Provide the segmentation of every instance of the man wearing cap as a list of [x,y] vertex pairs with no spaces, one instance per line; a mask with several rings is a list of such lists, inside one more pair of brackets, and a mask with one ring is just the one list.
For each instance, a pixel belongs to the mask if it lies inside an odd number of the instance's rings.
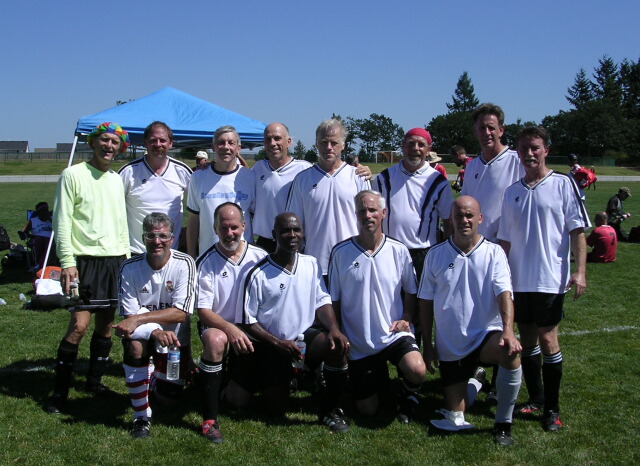
[[429,151],[429,165],[441,174],[446,178],[448,177],[447,172],[445,168],[442,164],[438,163],[443,159],[435,152],[431,151],[430,153]]
[[98,126],[88,137],[88,143],[94,153],[89,162],[77,164],[64,170],[58,183],[54,211],[54,230],[57,237],[57,253],[62,267],[61,284],[65,293],[69,294],[72,283],[79,283],[79,298],[74,306],[69,307],[70,321],[67,331],[58,348],[54,392],[46,407],[46,411],[58,415],[66,406],[74,364],[77,358],[79,345],[89,326],[92,313],[95,317],[94,332],[91,339],[89,369],[85,390],[96,395],[108,395],[114,392],[100,382],[112,347],[111,328],[118,303],[118,278],[120,266],[129,253],[129,238],[122,180],[110,167],[114,159],[120,154],[125,152],[129,144],[128,133],[115,123],[107,122]]
[[208,163],[208,155],[206,151],[198,151],[195,157],[196,163],[195,167],[193,169],[194,172],[198,170],[201,170],[206,168]]
[[524,175],[524,169],[515,150],[511,150],[502,141],[505,129],[503,109],[492,103],[484,103],[475,109],[472,114],[473,128],[481,147],[481,154],[473,159],[466,167],[462,195],[470,195],[480,202],[484,220],[479,227],[479,233],[491,241],[496,242],[504,190]]
[[622,222],[631,217],[631,212],[624,212],[623,203],[627,198],[631,197],[630,189],[627,187],[621,187],[617,193],[609,199],[606,210],[609,220],[609,224],[613,227],[617,234],[618,240],[625,242],[629,240],[629,234],[623,229],[621,227]]
[[[154,121],[144,130],[144,141],[147,151],[146,155],[131,162],[121,168],[118,172],[122,179],[124,185],[130,245],[133,253],[140,254],[145,253],[145,246],[142,241],[142,225],[144,217],[153,212],[165,213],[171,218],[175,226],[177,236],[179,239],[183,220],[183,197],[187,190],[192,172],[190,168],[184,163],[168,156],[169,152],[172,148],[174,137],[171,128],[163,122]],[[172,249],[178,249],[179,241],[175,240],[172,245]]]
[[439,221],[443,218],[445,237],[450,235],[450,210],[453,199],[452,191],[446,177],[431,167],[427,161],[432,143],[432,138],[429,132],[423,128],[414,128],[406,133],[402,146],[404,157],[399,163],[380,172],[373,185],[385,197],[387,208],[387,215],[383,222],[384,233],[402,242],[409,248],[418,279],[421,275],[425,256],[428,249],[439,241]]

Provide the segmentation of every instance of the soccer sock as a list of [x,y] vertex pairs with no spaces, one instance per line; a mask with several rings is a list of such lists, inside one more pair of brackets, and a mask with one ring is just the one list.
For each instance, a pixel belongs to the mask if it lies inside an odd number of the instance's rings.
[[482,383],[477,379],[472,377],[468,380],[467,389],[467,409],[471,407],[474,403],[478,394],[482,388]]
[[329,365],[325,362],[323,369],[323,374],[326,384],[326,389],[322,403],[323,414],[331,411],[340,406],[340,399],[348,381],[348,365],[341,367],[334,367]]
[[544,355],[544,362],[542,368],[542,373],[544,381],[545,407],[544,411],[547,412],[551,410],[554,411],[559,412],[559,395],[561,380],[563,372],[563,359],[562,354],[560,351],[552,355]]
[[544,396],[541,373],[542,366],[541,361],[541,354],[540,345],[534,347],[522,349],[521,360],[523,375],[529,395],[529,400],[542,405],[544,404]]
[[497,372],[496,386],[497,390],[497,397],[498,401],[496,415],[495,419],[497,423],[512,423],[513,412],[518,396],[521,385],[522,377],[522,367],[512,370],[499,366]]
[[200,377],[202,401],[202,416],[203,420],[217,420],[219,412],[219,397],[223,371],[223,361],[214,362],[202,358],[200,362]]
[[99,384],[106,368],[112,344],[111,338],[103,337],[94,332],[90,344],[90,362],[87,380],[87,384],[92,386]]
[[125,374],[125,378],[127,387],[134,412],[134,419],[141,418],[150,421],[152,413],[149,402],[149,376],[148,365],[140,366],[131,366],[123,363]]
[[66,399],[68,395],[74,364],[77,358],[79,345],[70,343],[63,339],[58,348],[56,366],[55,373],[56,371],[54,386],[54,394],[59,395]]

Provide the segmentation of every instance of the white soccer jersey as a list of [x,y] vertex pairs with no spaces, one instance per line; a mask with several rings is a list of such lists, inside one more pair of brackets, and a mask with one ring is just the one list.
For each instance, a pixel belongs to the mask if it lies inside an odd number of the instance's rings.
[[570,231],[579,228],[587,228],[591,226],[587,212],[581,200],[578,188],[568,175],[552,171],[534,187],[529,187],[522,178],[505,191],[498,239],[510,242],[509,261],[513,277],[513,287],[515,292],[535,292],[559,294],[565,293],[570,276]]
[[437,236],[440,218],[446,219],[450,217],[451,205],[453,201],[453,194],[447,179],[427,164],[413,173],[407,171],[401,162],[381,172],[377,177],[374,184],[377,190],[383,194],[387,204],[387,217],[383,221],[383,231],[402,242],[410,249],[427,248],[437,243]]
[[[179,236],[183,220],[183,197],[187,190],[192,171],[186,164],[169,157],[167,165],[162,174],[156,174],[146,161],[145,157],[141,157],[122,167],[118,172],[123,181],[131,250],[136,253],[145,253],[145,248],[142,238],[143,229],[142,225],[144,217],[153,212],[165,213],[173,220],[176,236]],[[177,249],[179,244],[177,237],[173,245],[173,249]]]
[[302,254],[296,254],[296,262],[292,271],[282,268],[267,256],[252,269],[245,281],[244,304],[241,323],[246,324],[258,323],[270,333],[280,339],[293,340],[313,325],[316,314],[316,310],[326,304],[331,304],[331,299],[326,290],[319,265],[314,257]]
[[[180,309],[189,315],[193,313],[195,294],[196,266],[192,258],[188,255],[172,249],[171,257],[161,270],[153,270],[146,259],[146,254],[136,256],[124,262],[120,271],[119,303],[121,316],[135,315],[140,313],[140,307],[146,307],[150,312],[171,308]],[[181,345],[190,345],[190,321],[189,316],[182,324],[162,325],[165,331],[174,331],[180,340]]]
[[434,311],[436,334],[436,348],[441,361],[456,361],[463,358],[479,347],[489,332],[504,329],[496,297],[506,291],[512,293],[511,279],[507,258],[501,247],[483,238],[478,243],[469,253],[463,253],[450,239],[431,248],[427,255],[418,293],[420,299],[434,301]]
[[306,240],[305,253],[313,256],[318,259],[323,274],[327,274],[330,253],[335,244],[358,234],[354,197],[357,193],[363,190],[370,189],[370,182],[357,175],[355,167],[344,163],[332,176],[316,165],[298,174],[293,181],[287,202],[286,210],[298,214],[302,221]]
[[226,202],[233,202],[239,205],[244,212],[246,224],[244,239],[253,244],[253,234],[251,224],[251,216],[254,212],[255,198],[255,176],[252,171],[238,164],[232,172],[225,173],[217,172],[212,163],[209,168],[197,171],[193,174],[189,185],[187,207],[189,211],[199,215],[199,255],[201,255],[219,240],[213,228],[214,222],[214,214],[216,207]]
[[198,258],[197,264],[198,270],[198,281],[197,308],[211,309],[228,322],[234,323],[241,318],[243,296],[244,290],[244,279],[247,273],[261,260],[267,255],[266,251],[247,243],[244,253],[237,263],[228,258],[221,249],[218,242]]
[[287,198],[291,184],[296,175],[301,172],[312,166],[308,161],[293,159],[285,165],[277,169],[273,169],[270,165],[268,159],[257,162],[252,169],[256,176],[256,203],[255,212],[253,220],[253,233],[262,237],[271,239],[274,222],[275,217],[281,213],[285,212]]
[[500,218],[503,195],[506,188],[524,176],[524,168],[519,159],[517,152],[507,148],[490,161],[486,161],[482,154],[474,158],[465,168],[465,179],[461,194],[472,196],[480,203],[483,216],[483,223],[479,225],[478,230],[486,239],[496,242]]
[[398,339],[412,334],[408,332],[390,333],[389,328],[393,322],[401,319],[404,312],[402,292],[415,294],[417,290],[416,276],[410,254],[406,246],[400,242],[385,235],[381,244],[376,251],[370,254],[357,243],[353,237],[334,246],[329,267],[329,285],[332,301],[340,301],[343,332],[351,343],[349,358],[355,360],[380,352]]

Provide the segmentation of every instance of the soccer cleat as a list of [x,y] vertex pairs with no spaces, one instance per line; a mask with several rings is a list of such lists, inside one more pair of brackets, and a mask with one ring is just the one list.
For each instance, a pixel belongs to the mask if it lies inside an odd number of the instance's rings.
[[322,418],[321,422],[328,427],[331,431],[341,433],[348,432],[350,429],[349,423],[342,409],[336,408],[330,412]]
[[419,400],[413,395],[412,395],[401,398],[398,404],[398,421],[404,424],[409,424],[413,419],[415,415],[415,412],[419,404]]
[[543,425],[543,429],[548,432],[555,432],[560,430],[563,426],[559,413],[555,411],[548,411],[545,415],[542,423]]
[[98,396],[107,398],[111,398],[117,396],[117,393],[102,383],[101,382],[93,384],[87,382],[85,385],[85,391],[91,394]]
[[494,440],[495,443],[502,446],[511,446],[514,442],[511,433],[511,423],[496,423],[493,430]]
[[514,410],[514,414],[521,416],[530,416],[540,414],[542,410],[542,405],[532,401],[527,401],[526,403],[516,406]]
[[207,439],[213,443],[221,443],[225,440],[222,434],[217,420],[208,420],[203,422],[202,427],[202,435]]
[[143,418],[136,418],[133,423],[133,426],[130,432],[131,437],[136,438],[148,438],[151,434],[150,430],[151,422]]
[[473,378],[477,380],[483,386],[485,385],[486,381],[486,372],[484,368],[480,366],[478,366],[474,373]]
[[45,407],[45,411],[50,414],[60,414],[66,408],[67,398],[60,394],[54,394],[49,400]]

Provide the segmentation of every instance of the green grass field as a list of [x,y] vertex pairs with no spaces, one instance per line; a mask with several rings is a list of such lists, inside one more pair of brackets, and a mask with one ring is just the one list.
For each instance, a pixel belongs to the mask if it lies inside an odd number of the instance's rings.
[[[52,416],[41,410],[53,384],[55,351],[68,323],[67,311],[37,312],[22,309],[18,293],[32,294],[30,278],[22,268],[0,271],[0,295],[8,304],[0,307],[3,324],[0,331],[5,348],[0,366],[0,464],[126,464],[139,461],[150,464],[283,464],[542,464],[553,465],[632,464],[640,460],[640,428],[638,402],[640,371],[636,358],[640,351],[640,326],[638,317],[640,244],[621,244],[615,264],[588,264],[588,292],[578,301],[566,300],[566,318],[560,326],[565,366],[561,397],[564,430],[556,434],[544,433],[537,420],[517,420],[513,430],[516,445],[504,450],[493,445],[490,433],[495,408],[481,397],[466,418],[478,428],[463,435],[445,435],[433,429],[428,422],[442,406],[438,377],[430,376],[424,385],[417,421],[407,426],[395,422],[390,408],[369,421],[355,415],[350,434],[335,435],[316,423],[313,398],[303,392],[296,395],[287,423],[275,425],[265,421],[259,408],[239,413],[223,411],[220,421],[226,439],[224,444],[212,445],[197,434],[200,423],[198,393],[193,387],[186,390],[184,404],[175,409],[153,404],[154,421],[152,438],[133,442],[128,433],[132,417],[121,366],[123,351],[118,341],[114,342],[111,365],[104,381],[122,396],[108,400],[93,399],[80,390],[88,364],[88,340],[81,344],[75,385],[71,392],[68,415]],[[16,232],[26,222],[26,211],[42,199],[52,202],[56,184],[0,184],[1,221],[16,242]],[[617,191],[618,183],[598,182],[596,191],[587,190],[587,204],[591,217],[605,207],[608,197]],[[624,203],[626,210],[640,214],[640,183],[626,183],[634,196]],[[194,357],[199,355],[200,345],[193,325]],[[627,227],[640,223],[632,216]],[[528,397],[523,386],[520,402]]]

